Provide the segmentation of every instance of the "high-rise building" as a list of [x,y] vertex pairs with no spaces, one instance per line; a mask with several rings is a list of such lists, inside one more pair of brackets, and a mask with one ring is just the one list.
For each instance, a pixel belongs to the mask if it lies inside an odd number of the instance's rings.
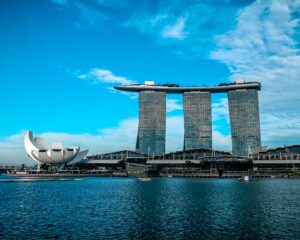
[[165,146],[166,124],[166,92],[142,91],[139,95],[139,121],[137,141],[136,145],[136,149],[142,153],[153,154],[161,154],[165,152]]
[[183,94],[184,106],[184,149],[187,150],[197,148],[207,148],[212,149],[212,124],[211,101],[211,92],[186,92]]
[[233,155],[248,156],[248,154],[258,151],[261,145],[260,122],[259,115],[259,111],[258,94],[257,90],[242,90],[229,91],[228,94],[229,111],[232,142]]
[[258,92],[261,88],[260,82],[251,82],[237,81],[233,83],[224,83],[217,86],[197,86],[187,87],[174,84],[155,85],[153,81],[146,81],[145,84],[134,84],[130,85],[116,86],[115,89],[119,90],[139,93],[139,124],[136,148],[142,153],[157,154],[161,154],[165,152],[166,116],[166,94],[183,94],[184,106],[184,144],[183,148],[187,150],[195,148],[212,148],[212,128],[211,93],[228,93],[230,122],[232,139],[233,155],[246,156],[250,153],[258,151],[261,145],[260,124],[259,115]]

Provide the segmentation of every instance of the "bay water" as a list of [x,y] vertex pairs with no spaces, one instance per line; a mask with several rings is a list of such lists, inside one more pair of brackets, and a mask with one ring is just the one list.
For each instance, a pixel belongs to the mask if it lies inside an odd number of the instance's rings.
[[[300,239],[300,179],[264,179],[253,182],[241,182],[234,179],[161,178],[156,178],[149,182],[142,182],[133,178],[105,178],[88,177],[67,181],[19,182],[0,182],[0,239]],[[8,178],[2,175],[0,179]]]

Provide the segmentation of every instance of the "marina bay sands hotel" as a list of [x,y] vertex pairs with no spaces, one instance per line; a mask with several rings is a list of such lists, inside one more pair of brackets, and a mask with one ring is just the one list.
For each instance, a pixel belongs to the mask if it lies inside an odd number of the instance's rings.
[[217,86],[208,87],[204,86],[190,87],[184,87],[174,84],[154,85],[153,81],[146,81],[145,84],[137,84],[117,86],[114,89],[125,91],[139,93],[139,122],[136,149],[142,153],[161,154],[165,152],[166,127],[166,94],[182,94],[184,106],[184,135],[183,146],[184,150],[188,150],[198,148],[205,148],[212,149],[212,120],[211,97],[211,93],[227,93],[228,97],[230,123],[233,155],[242,156],[247,156],[251,152],[256,152],[261,146],[261,141],[259,111],[258,92],[261,88],[260,83],[239,81],[229,84],[220,84]]

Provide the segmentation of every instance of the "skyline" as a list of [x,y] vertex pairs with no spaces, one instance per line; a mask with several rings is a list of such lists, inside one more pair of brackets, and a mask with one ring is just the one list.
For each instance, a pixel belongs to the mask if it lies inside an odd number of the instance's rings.
[[[191,1],[187,4],[182,1],[108,1],[102,0],[80,1],[53,0],[17,2],[17,5],[6,0],[1,2],[0,15],[0,30],[6,34],[0,40],[0,75],[2,86],[1,102],[2,104],[0,142],[0,163],[31,163],[24,150],[23,137],[26,130],[31,130],[53,142],[62,142],[66,145],[78,145],[90,149],[89,154],[100,153],[116,150],[135,148],[138,123],[138,100],[136,94],[116,91],[112,87],[116,85],[134,83],[142,83],[146,80],[152,80],[159,84],[168,83],[176,83],[183,86],[192,85],[203,85],[212,86],[224,82],[231,82],[241,78],[247,81],[258,81],[262,83],[262,90],[259,94],[262,144],[272,146],[295,144],[300,143],[300,113],[297,109],[300,98],[299,93],[300,88],[299,15],[300,1],[223,1],[222,3],[213,1]],[[225,94],[218,94],[212,98],[213,149],[230,150],[231,146],[227,99]],[[166,151],[181,150],[183,143],[183,120],[182,99],[178,96],[172,95],[167,97],[167,122]]]

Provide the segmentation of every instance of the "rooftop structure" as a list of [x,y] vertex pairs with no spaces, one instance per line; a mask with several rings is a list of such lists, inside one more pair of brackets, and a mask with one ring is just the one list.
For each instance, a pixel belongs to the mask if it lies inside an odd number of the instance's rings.
[[179,151],[167,153],[160,155],[154,156],[154,158],[152,159],[159,160],[191,160],[200,159],[220,156],[225,157],[233,156],[230,152],[218,150],[214,150],[209,148],[192,148],[194,149],[190,149]]
[[171,163],[184,163],[187,161],[194,161],[199,163],[201,161],[215,158],[218,159],[245,159],[240,157],[234,156],[229,152],[217,150],[214,150],[206,148],[197,148],[193,149],[185,150],[180,151],[172,152],[156,155],[151,155],[143,154],[137,151],[125,150],[120,151],[101,154],[89,156],[88,155],[83,163],[90,164],[117,164],[121,162],[146,163],[156,163],[158,164],[167,162]]
[[132,92],[152,91],[159,92],[163,92],[173,94],[182,94],[186,92],[204,92],[219,93],[223,93],[235,90],[243,90],[241,89],[247,90],[251,89],[256,90],[261,90],[261,84],[258,82],[238,82],[234,83],[224,83],[220,84],[217,86],[180,86],[176,84],[166,84],[162,85],[146,84],[136,84],[117,86],[113,87],[117,90]]
[[120,150],[122,151],[118,151],[106,153],[94,155],[88,156],[86,158],[87,161],[98,160],[121,160],[139,158],[145,158],[148,156],[145,154],[143,154],[137,151],[127,150]]
[[212,148],[212,121],[211,98],[211,93],[227,93],[228,99],[232,144],[233,148],[232,151],[235,156],[246,156],[259,150],[261,145],[259,110],[258,92],[261,88],[261,84],[257,82],[247,82],[240,80],[233,83],[222,83],[217,86],[190,86],[182,87],[176,84],[171,84],[155,85],[153,81],[146,81],[145,84],[135,84],[114,87],[119,90],[139,93],[139,124],[136,148],[139,151],[146,154],[159,154],[164,153],[165,149],[166,119],[166,94],[182,94],[184,106],[184,132],[183,149],[187,150],[197,148]]
[[289,145],[291,146],[286,146],[273,148],[269,148],[267,149],[261,150],[254,154],[255,155],[261,155],[278,154],[299,154],[300,157],[300,145]]

